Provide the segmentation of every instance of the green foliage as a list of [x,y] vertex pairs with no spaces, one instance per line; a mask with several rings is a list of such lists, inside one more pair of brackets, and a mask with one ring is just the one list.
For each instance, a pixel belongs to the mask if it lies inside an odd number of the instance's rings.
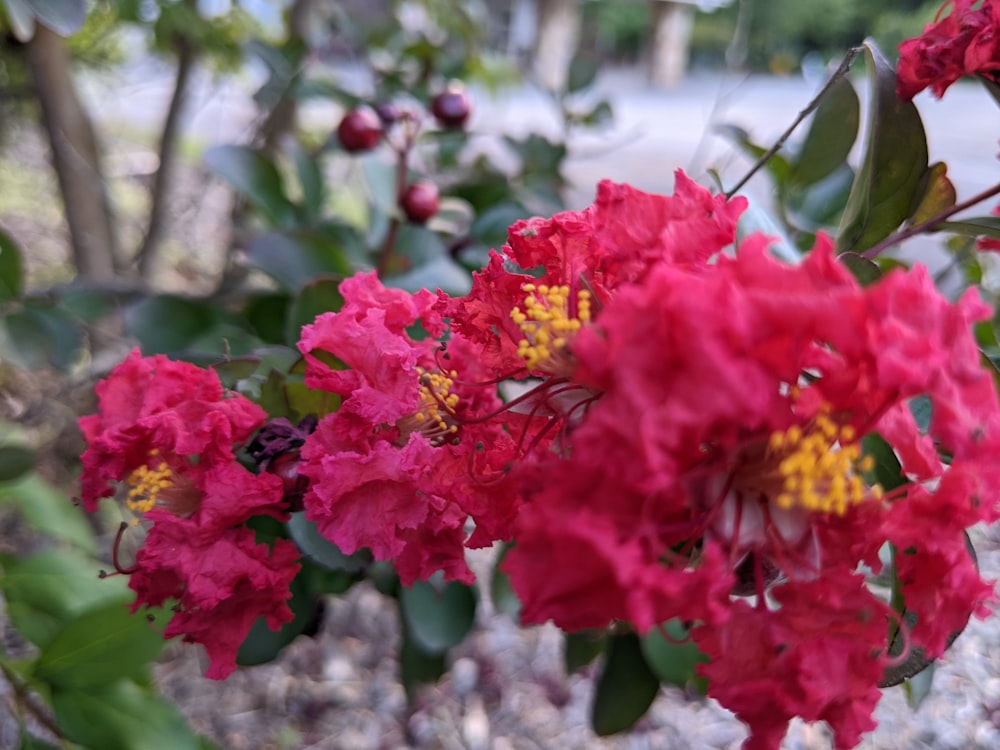
[[606,736],[624,731],[632,727],[647,711],[660,689],[660,680],[651,669],[643,655],[640,639],[633,633],[611,636],[596,687],[591,712],[591,723],[596,735]]

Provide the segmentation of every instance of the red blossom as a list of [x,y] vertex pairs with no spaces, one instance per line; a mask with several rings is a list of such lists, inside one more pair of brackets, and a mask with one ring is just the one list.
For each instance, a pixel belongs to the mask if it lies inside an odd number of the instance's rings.
[[[991,237],[983,237],[977,241],[977,249],[983,251],[1000,252],[1000,239],[996,239]],[[1000,205],[997,205],[991,213],[995,216],[1000,216]]]
[[[904,41],[899,47],[900,55],[897,70],[897,96],[907,102],[928,86],[939,99],[949,86],[964,75],[981,75],[996,80],[1000,70],[1000,4],[986,0],[977,8],[973,8],[976,0],[949,0],[942,6],[934,23],[927,25],[922,36]],[[941,14],[950,6],[950,13],[942,18]]]
[[[1000,445],[1000,405],[969,328],[991,313],[972,291],[953,305],[938,293],[925,269],[891,273],[864,289],[836,259],[826,237],[799,266],[788,265],[769,255],[767,239],[756,236],[706,270],[665,263],[652,265],[641,283],[622,286],[574,341],[577,382],[602,394],[566,438],[558,453],[518,469],[527,497],[505,565],[531,622],[553,619],[564,628],[597,627],[614,619],[627,619],[642,632],[668,616],[703,624],[692,632],[712,656],[710,693],[742,716],[755,732],[747,747],[776,748],[791,715],[829,721],[841,747],[851,746],[868,727],[885,659],[888,611],[857,574],[860,563],[879,570],[879,550],[887,541],[897,546],[906,607],[919,617],[910,640],[935,655],[972,614],[985,614],[992,586],[981,581],[962,536],[967,526],[997,518],[1000,477],[994,458]],[[912,482],[886,494],[869,483],[873,460],[862,456],[861,437],[876,432],[891,443]],[[925,435],[908,409],[915,397],[927,398],[933,412]],[[755,642],[760,631],[761,650],[737,654],[736,637]],[[758,595],[754,608],[728,598],[727,592]]]
[[204,544],[192,544],[188,524],[174,517],[159,516],[136,560],[136,570],[130,578],[130,586],[138,593],[133,612],[145,605],[158,606],[175,600],[174,613],[164,633],[166,639],[181,635],[185,641],[204,644],[211,663],[205,675],[212,679],[224,679],[234,670],[237,652],[257,618],[265,617],[269,627],[275,631],[294,617],[286,602],[290,596],[289,587],[299,569],[297,547],[286,540],[275,540],[273,548],[255,543],[253,531],[244,527],[233,528]]
[[126,505],[146,522],[149,531],[129,573],[129,586],[137,593],[133,609],[178,601],[164,637],[183,636],[185,640],[204,644],[212,662],[207,676],[222,679],[235,668],[235,654],[255,620],[264,615],[275,630],[293,617],[284,601],[290,596],[289,585],[299,569],[295,545],[280,541],[272,548],[254,544],[254,533],[242,524],[258,514],[286,518],[281,479],[271,474],[253,474],[235,460],[233,445],[245,441],[266,416],[262,409],[238,394],[225,391],[214,372],[158,356],[143,358],[136,350],[98,386],[99,412],[79,420],[89,446],[83,457],[82,495],[85,507],[95,511],[100,499],[114,493],[114,481],[125,485]]
[[[302,447],[299,471],[310,480],[310,488],[303,501],[307,517],[317,524],[321,534],[348,553],[367,546],[379,560],[394,560],[404,585],[426,578],[441,568],[448,578],[470,582],[473,576],[464,561],[465,521],[471,515],[476,524],[476,534],[469,543],[480,546],[508,536],[519,498],[504,478],[482,480],[473,469],[492,471],[508,462],[515,446],[499,424],[478,418],[502,406],[470,342],[455,338],[444,347],[432,338],[413,340],[405,330],[419,320],[431,334],[440,333],[439,298],[424,290],[414,295],[383,288],[375,275],[358,275],[341,285],[346,304],[340,312],[323,314],[304,329],[299,346],[307,358],[307,385],[339,393],[344,399],[339,410],[323,418]],[[326,354],[342,361],[349,369],[332,369]]]

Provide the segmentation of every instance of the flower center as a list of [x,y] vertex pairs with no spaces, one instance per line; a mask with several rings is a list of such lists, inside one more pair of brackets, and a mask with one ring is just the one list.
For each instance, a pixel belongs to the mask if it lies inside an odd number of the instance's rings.
[[[129,489],[125,498],[125,505],[134,513],[144,513],[156,507],[161,507],[182,518],[192,515],[199,505],[200,493],[191,481],[174,473],[166,461],[161,461],[154,466],[142,465],[132,471],[126,479]],[[155,448],[149,455],[155,459],[160,453]]]
[[844,515],[850,507],[872,497],[878,500],[882,495],[882,488],[878,485],[868,488],[861,474],[871,472],[874,467],[874,459],[870,456],[862,456],[855,429],[849,425],[840,426],[832,420],[824,410],[819,413],[805,431],[798,425],[771,434],[767,447],[774,478],[778,484],[773,500],[780,509],[800,508],[815,512]]
[[524,309],[516,305],[509,314],[525,336],[518,344],[518,355],[524,359],[528,370],[543,371],[552,374],[568,374],[572,369],[572,361],[567,353],[567,344],[584,324],[591,321],[591,293],[587,290],[578,290],[573,299],[568,285],[551,286],[528,283],[521,288],[528,293],[523,303]]
[[425,436],[433,445],[439,446],[457,439],[456,435],[459,428],[455,415],[455,409],[459,402],[459,396],[451,392],[457,372],[453,371],[446,373],[438,371],[430,371],[418,367],[420,390],[420,403],[415,413],[398,421],[397,426],[400,432],[400,441],[404,443],[413,432],[418,432]]

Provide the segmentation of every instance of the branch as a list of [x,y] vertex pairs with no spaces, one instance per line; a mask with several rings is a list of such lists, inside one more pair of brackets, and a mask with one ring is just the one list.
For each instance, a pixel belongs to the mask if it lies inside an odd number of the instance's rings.
[[25,684],[7,665],[0,664],[0,670],[14,691],[16,702],[42,726],[62,743],[64,737],[59,727],[42,706],[38,703]]
[[778,152],[795,129],[818,107],[822,100],[833,85],[847,74],[854,59],[861,50],[861,45],[849,49],[840,65],[820,91],[800,113],[791,125],[779,138],[772,147],[762,154],[749,171],[735,186],[725,193],[726,200],[731,199],[743,185]]
[[934,227],[959,212],[975,205],[996,195],[1000,194],[1000,182],[965,201],[954,205],[931,218],[921,223],[891,235],[884,240],[860,254],[863,257],[870,259],[875,257],[886,249],[921,233],[935,231]]
[[163,126],[158,152],[159,163],[150,191],[151,199],[146,233],[136,256],[141,278],[149,279],[159,247],[164,225],[167,195],[174,171],[179,132],[179,123],[196,55],[195,47],[188,39],[178,36],[176,43],[178,62],[174,88]]

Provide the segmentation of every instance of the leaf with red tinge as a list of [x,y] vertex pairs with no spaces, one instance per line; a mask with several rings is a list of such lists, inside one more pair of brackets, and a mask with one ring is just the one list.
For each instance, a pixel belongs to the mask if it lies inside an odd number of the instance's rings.
[[947,165],[943,162],[937,162],[929,167],[925,174],[918,192],[921,196],[918,204],[910,219],[910,224],[918,225],[930,220],[944,211],[955,205],[957,196],[954,186],[947,175]]

